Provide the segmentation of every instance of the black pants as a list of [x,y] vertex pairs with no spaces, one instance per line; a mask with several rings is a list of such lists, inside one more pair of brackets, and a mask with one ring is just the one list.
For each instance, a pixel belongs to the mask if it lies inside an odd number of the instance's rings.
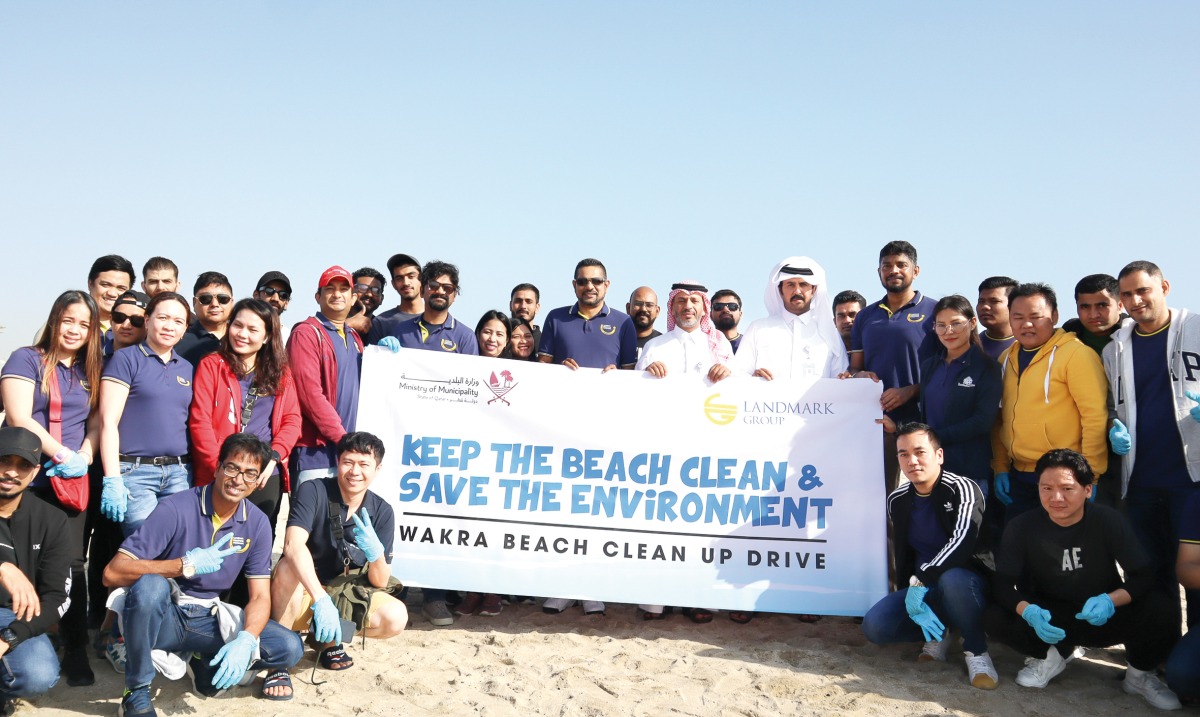
[[[1124,643],[1128,662],[1135,669],[1147,671],[1155,670],[1168,656],[1177,638],[1178,620],[1172,630],[1169,603],[1165,595],[1153,590],[1129,605],[1116,608],[1115,615],[1099,627],[1074,618],[1084,605],[1033,599],[1033,603],[1051,612],[1050,623],[1066,632],[1065,638],[1054,646],[1064,659],[1078,646],[1102,648]],[[1006,644],[1025,655],[1044,659],[1049,647],[1015,611],[993,604],[987,608],[984,618],[985,630],[990,637]]]
[[[273,539],[283,495],[281,477],[278,469],[268,480],[264,486],[250,494],[248,500],[262,511],[267,517],[272,530]],[[223,599],[227,602],[241,607],[245,607],[249,599],[247,582],[244,573],[239,573],[230,589],[225,595]]]
[[88,640],[87,605],[87,585],[84,560],[86,539],[85,537],[86,511],[73,511],[62,505],[51,487],[33,489],[34,493],[43,500],[61,509],[67,515],[70,543],[74,552],[70,566],[71,584],[69,595],[70,605],[66,613],[62,617],[59,624],[59,635],[63,645],[67,650],[86,647]]
[[[102,577],[104,569],[116,554],[123,540],[121,526],[103,516],[99,509],[102,486],[103,472],[97,459],[89,472],[90,495],[84,528],[83,542],[87,559],[87,586],[86,599],[77,602],[88,605],[89,614],[88,625],[93,628],[99,628],[105,616],[109,590],[103,584]],[[72,597],[73,605],[77,601]]]

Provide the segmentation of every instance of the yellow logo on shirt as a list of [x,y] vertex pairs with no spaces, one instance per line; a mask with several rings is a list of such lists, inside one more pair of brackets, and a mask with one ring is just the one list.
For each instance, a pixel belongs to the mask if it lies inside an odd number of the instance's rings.
[[85,379],[80,379],[79,383],[83,390],[90,393],[90,383]]
[[616,326],[612,325],[602,324],[601,323],[600,328],[601,333],[605,335],[613,335],[616,331]]
[[183,386],[188,387],[186,386],[191,386],[190,382],[186,380],[181,377],[177,376],[176,378],[178,383]]
[[442,350],[449,352],[453,352],[457,351],[457,344],[451,340],[443,338],[440,343]]
[[925,315],[923,314],[916,315],[912,314],[908,314],[906,317],[910,323],[919,323],[925,321]]

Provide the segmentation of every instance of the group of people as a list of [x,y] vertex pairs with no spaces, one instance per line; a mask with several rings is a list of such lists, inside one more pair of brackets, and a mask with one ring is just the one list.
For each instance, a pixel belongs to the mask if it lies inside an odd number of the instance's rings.
[[[1167,710],[1200,692],[1200,460],[1187,451],[1200,437],[1200,320],[1165,304],[1170,285],[1152,262],[1131,262],[1115,276],[1085,276],[1074,290],[1079,317],[1058,328],[1057,296],[1049,286],[992,276],[979,284],[977,302],[956,294],[935,301],[916,290],[917,252],[908,242],[890,242],[878,254],[883,298],[873,304],[855,291],[834,292],[822,267],[810,257],[791,256],[772,267],[763,293],[768,315],[741,330],[742,297],[686,278],[669,287],[664,334],[654,328],[662,306],[652,287],[638,287],[622,311],[606,302],[610,280],[600,260],[581,259],[572,278],[577,303],[549,311],[539,326],[540,291],[528,282],[513,287],[507,310],[488,311],[471,330],[449,312],[461,288],[457,266],[396,253],[386,262],[388,273],[329,266],[315,284],[316,313],[283,330],[293,283],[279,270],[265,273],[247,298],[237,299],[228,277],[212,270],[198,275],[190,301],[181,294],[177,265],[159,256],[144,264],[140,292],[131,262],[113,254],[94,261],[84,290],[65,291],[54,303],[34,345],[16,350],[0,372],[5,422],[0,442],[0,699],[39,694],[58,681],[60,666],[46,633],[57,624],[62,673],[70,685],[92,684],[87,629],[99,628],[99,650],[126,675],[122,714],[154,715],[150,687],[155,670],[176,678],[190,671],[199,692],[211,695],[266,672],[260,695],[271,700],[292,699],[290,669],[304,656],[304,633],[323,669],[352,667],[342,643],[355,633],[383,639],[401,632],[410,619],[391,568],[395,517],[388,502],[368,489],[386,453],[383,440],[356,427],[363,345],[562,364],[572,369],[641,370],[660,378],[695,372],[714,382],[739,374],[769,380],[817,378],[866,379],[881,382],[882,444],[895,590],[867,612],[862,627],[871,642],[922,641],[921,660],[946,660],[952,629],[961,633],[970,684],[993,689],[999,680],[986,648],[990,636],[1030,656],[1017,684],[1042,688],[1086,647],[1124,643],[1129,662],[1124,688]],[[502,596],[424,588],[421,611],[433,626],[453,625],[455,614],[498,615]],[[284,493],[289,494],[282,558],[272,567],[271,549]],[[1189,632],[1181,638],[1179,584],[1187,590]],[[541,608],[559,614],[577,601],[550,597]],[[662,605],[640,605],[648,621],[666,616]],[[697,623],[714,619],[710,609],[683,609]],[[401,301],[381,311],[389,282]],[[604,613],[604,603],[588,600],[584,613]],[[746,623],[754,614],[734,611],[729,618]]]

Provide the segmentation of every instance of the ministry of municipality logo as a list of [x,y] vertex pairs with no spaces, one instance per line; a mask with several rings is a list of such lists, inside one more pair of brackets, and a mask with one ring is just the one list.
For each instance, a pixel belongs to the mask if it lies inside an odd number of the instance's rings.
[[718,403],[720,393],[711,395],[705,400],[704,407],[705,415],[709,421],[717,425],[723,426],[731,423],[737,418],[737,406],[733,404]]
[[504,397],[518,385],[513,376],[510,370],[504,369],[499,372],[499,376],[494,370],[490,375],[487,385],[490,391],[494,394],[495,398],[491,399],[486,403],[489,405],[498,401],[506,405],[511,406],[510,402]]

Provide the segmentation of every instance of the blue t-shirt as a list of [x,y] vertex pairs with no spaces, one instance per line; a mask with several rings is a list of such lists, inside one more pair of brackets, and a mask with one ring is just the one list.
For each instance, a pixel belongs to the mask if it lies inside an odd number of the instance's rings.
[[1027,349],[1022,347],[1017,350],[1017,360],[1018,376],[1022,375],[1024,371],[1031,363],[1033,359],[1041,349],[1041,346],[1033,349]]
[[392,325],[390,335],[396,337],[404,349],[419,349],[469,355],[478,355],[477,339],[473,331],[449,315],[443,324],[427,323],[421,316]]
[[[69,368],[59,363],[55,366],[61,399],[61,443],[70,450],[79,450],[86,434],[86,424],[91,408],[89,402],[91,396],[84,369],[80,362],[76,361]],[[42,392],[43,367],[41,354],[33,347],[24,347],[14,351],[0,371],[0,379],[8,378],[30,382],[33,386],[32,419],[49,431],[49,418],[50,396]],[[34,487],[46,487],[50,484],[43,467],[30,485]],[[12,425],[6,417],[5,425]]]
[[925,422],[936,430],[945,425],[946,410],[953,387],[957,384],[960,375],[965,368],[967,363],[968,352],[948,363],[943,360],[937,361],[932,375],[923,386],[924,394],[921,398],[925,416]]
[[120,439],[119,452],[126,455],[146,457],[187,455],[189,451],[187,423],[192,395],[193,365],[174,353],[166,363],[144,343],[118,350],[104,367],[101,380],[116,382],[130,389],[118,427]]
[[241,500],[230,520],[220,524],[213,510],[212,496],[213,484],[174,494],[160,500],[157,506],[139,529],[122,543],[120,552],[138,560],[170,560],[182,558],[190,549],[208,547],[222,540],[226,534],[232,533],[233,537],[223,548],[235,548],[238,552],[225,556],[219,571],[190,578],[177,577],[176,582],[185,594],[202,599],[216,597],[231,587],[236,576],[244,571],[247,578],[271,578],[272,534],[268,519],[262,511],[247,500]]
[[[343,528],[343,541],[353,570],[365,565],[365,556],[355,542],[353,521],[342,498],[336,477],[306,481],[293,492],[287,527],[299,527],[310,533],[306,544],[312,556],[316,572],[321,583],[325,584],[344,571],[342,552],[335,543],[329,519],[329,506],[332,501],[338,505]],[[358,511],[366,510],[377,536],[384,547],[387,563],[392,562],[395,519],[391,506],[378,495],[368,489]]]
[[986,330],[980,332],[979,336],[980,340],[980,347],[984,353],[995,360],[1000,361],[1002,355],[1016,340],[1015,335],[1004,339],[996,339],[992,338],[988,335]]
[[1141,334],[1135,327],[1131,337],[1132,358],[1134,373],[1133,379],[1136,398],[1136,453],[1128,487],[1135,489],[1183,487],[1191,485],[1181,438],[1175,416],[1175,404],[1167,359],[1168,326],[1148,336]]
[[[893,313],[888,306],[886,296],[878,303],[864,307],[856,317],[851,336],[851,351],[863,351],[865,369],[874,373],[879,377],[885,389],[904,387],[920,383],[920,362],[936,353],[938,343],[933,330],[935,301],[917,292],[909,302]],[[919,404],[915,399],[888,413],[898,423],[919,418]]]
[[621,366],[636,364],[638,355],[637,330],[629,316],[606,305],[591,319],[584,318],[579,312],[579,306],[577,302],[570,307],[558,307],[549,313],[543,326],[538,354],[551,356],[553,363],[561,363],[569,358],[574,360],[579,366],[602,369],[610,365]]
[[[255,436],[269,445],[272,441],[272,426],[271,421],[275,400],[275,395],[260,395],[255,398],[251,408],[250,420],[241,430]],[[255,376],[255,372],[251,372],[239,380],[242,398],[242,405],[237,408],[239,421],[244,417],[244,410]]]
[[916,565],[923,565],[933,559],[947,544],[948,536],[937,519],[936,507],[930,497],[920,495],[914,490],[912,507],[907,538],[910,546],[915,551]]

